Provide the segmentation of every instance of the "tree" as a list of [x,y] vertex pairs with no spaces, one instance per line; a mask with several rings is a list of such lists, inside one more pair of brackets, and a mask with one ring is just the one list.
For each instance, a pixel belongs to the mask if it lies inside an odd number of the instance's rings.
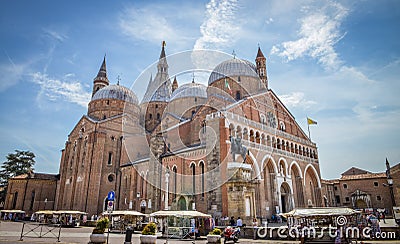
[[29,172],[33,172],[34,168],[33,167],[35,163],[35,154],[29,151],[25,151],[15,150],[15,153],[9,153],[6,157],[7,161],[3,162],[0,172],[0,201],[5,201],[5,196],[7,191],[8,179],[14,177],[18,175],[25,174]]

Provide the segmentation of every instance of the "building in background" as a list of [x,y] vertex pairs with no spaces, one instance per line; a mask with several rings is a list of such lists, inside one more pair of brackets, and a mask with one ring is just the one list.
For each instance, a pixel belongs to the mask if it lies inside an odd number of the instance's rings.
[[353,167],[343,173],[339,179],[327,180],[322,180],[322,191],[324,206],[331,207],[335,207],[339,206],[348,207],[356,209],[362,209],[370,212],[375,211],[378,209],[385,209],[388,214],[392,215],[392,208],[399,199],[400,163],[390,168],[390,174],[393,180],[393,195],[395,203],[393,203],[390,190],[390,186],[388,182],[388,177],[386,172],[374,173],[361,169]]
[[31,173],[20,175],[9,179],[8,183],[6,199],[4,209],[15,209],[24,211],[29,217],[33,213],[40,210],[49,210],[54,209],[55,205],[56,192],[59,176],[53,174],[35,173],[31,172]]

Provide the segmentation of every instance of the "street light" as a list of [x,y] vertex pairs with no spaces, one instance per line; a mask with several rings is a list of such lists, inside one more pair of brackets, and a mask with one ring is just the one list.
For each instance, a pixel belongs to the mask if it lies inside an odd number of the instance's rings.
[[166,191],[165,196],[164,209],[166,210],[170,209],[168,208],[169,196],[169,178],[170,174],[169,172],[169,168],[167,168],[166,171],[165,175]]

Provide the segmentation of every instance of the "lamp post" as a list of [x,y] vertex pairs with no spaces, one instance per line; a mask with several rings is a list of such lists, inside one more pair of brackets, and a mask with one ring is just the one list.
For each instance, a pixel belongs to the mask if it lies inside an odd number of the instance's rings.
[[170,175],[168,167],[166,170],[165,177],[166,188],[164,189],[166,189],[165,196],[164,209],[167,210],[168,210],[169,194],[169,177]]
[[392,207],[395,207],[396,205],[394,196],[393,187],[393,180],[391,176],[389,175],[387,179],[388,184],[390,192],[391,199],[392,203]]
[[393,179],[390,173],[390,165],[387,158],[386,159],[386,173],[388,185],[390,193],[392,205],[391,211],[392,209],[392,213],[394,216],[393,207],[395,207],[396,206],[394,194],[393,189]]

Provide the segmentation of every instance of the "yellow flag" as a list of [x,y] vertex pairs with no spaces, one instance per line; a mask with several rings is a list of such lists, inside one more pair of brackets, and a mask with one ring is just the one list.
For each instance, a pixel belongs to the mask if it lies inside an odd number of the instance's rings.
[[307,117],[307,121],[308,125],[317,124],[317,122]]

